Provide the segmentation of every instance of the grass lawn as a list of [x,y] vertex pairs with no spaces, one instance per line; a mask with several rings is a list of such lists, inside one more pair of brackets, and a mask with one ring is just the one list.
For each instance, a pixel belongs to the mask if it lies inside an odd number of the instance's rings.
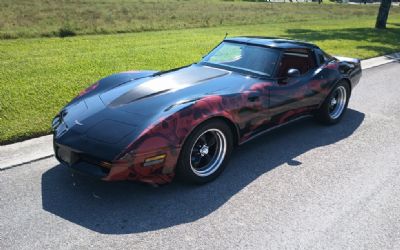
[[[27,37],[41,37],[91,34],[105,34],[176,29],[182,29],[198,27],[212,27],[219,26],[285,22],[300,22],[315,20],[329,20],[333,22],[351,17],[357,18],[377,15],[377,6],[370,6],[331,4],[326,0],[324,4],[309,3],[274,3],[241,1],[207,0],[107,0],[0,0],[0,39],[5,39]],[[399,8],[390,11],[400,13]]]
[[44,38],[5,40],[0,40],[0,145],[11,142],[49,133],[51,119],[60,109],[83,88],[100,78],[116,72],[135,69],[166,69],[191,63],[197,61],[223,38],[226,31],[231,35],[251,35],[282,36],[315,42],[331,54],[365,58],[371,57],[400,50],[400,12],[396,10],[391,12],[388,30],[373,30],[375,16],[353,16],[336,20],[311,20],[300,22],[275,22],[268,24],[226,26],[206,28],[197,28],[178,30],[157,31],[111,35],[97,35],[62,38]]

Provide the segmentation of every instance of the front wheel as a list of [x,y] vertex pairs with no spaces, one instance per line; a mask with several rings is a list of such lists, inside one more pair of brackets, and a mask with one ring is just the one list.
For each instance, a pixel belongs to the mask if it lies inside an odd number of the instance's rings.
[[209,182],[215,179],[223,170],[230,156],[233,146],[233,142],[232,133],[229,127],[223,121],[217,120],[213,120],[200,125],[192,132],[187,139],[182,149],[180,157],[178,161],[176,172],[178,178],[186,182],[197,183],[199,184]]
[[315,116],[316,119],[321,122],[329,125],[338,123],[342,118],[347,108],[350,95],[350,90],[349,86],[347,82],[341,81],[333,90],[328,96],[320,108],[316,111]]

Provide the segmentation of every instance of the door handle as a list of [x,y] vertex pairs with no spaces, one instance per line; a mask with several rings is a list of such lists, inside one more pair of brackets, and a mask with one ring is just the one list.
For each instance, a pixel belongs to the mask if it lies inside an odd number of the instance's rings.
[[248,97],[248,101],[250,102],[254,102],[259,100],[260,98],[260,94],[250,94]]

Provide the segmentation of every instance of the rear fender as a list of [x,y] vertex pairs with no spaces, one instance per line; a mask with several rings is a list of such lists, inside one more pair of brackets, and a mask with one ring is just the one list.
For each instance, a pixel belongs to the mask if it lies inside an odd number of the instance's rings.
[[342,75],[342,78],[348,80],[350,84],[350,88],[353,89],[359,82],[362,74],[361,63],[360,59],[344,57],[337,56],[336,58],[339,62],[339,71]]

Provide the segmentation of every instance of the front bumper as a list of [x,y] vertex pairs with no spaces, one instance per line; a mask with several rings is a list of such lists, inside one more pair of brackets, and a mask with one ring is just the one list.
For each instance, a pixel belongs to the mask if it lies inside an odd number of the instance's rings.
[[112,181],[131,180],[155,184],[162,184],[171,182],[174,176],[174,170],[176,163],[177,157],[174,157],[175,153],[169,152],[165,153],[167,156],[164,162],[155,164],[151,166],[146,166],[144,159],[155,154],[151,154],[137,155],[128,159],[120,160],[111,163],[88,155],[63,145],[58,144],[54,141],[54,148],[55,156],[59,162],[76,172],[106,181]]
[[72,149],[65,146],[54,143],[54,148],[55,156],[58,161],[64,165],[77,172],[99,179],[104,179],[110,174],[111,164],[108,167],[106,166],[107,162],[97,159],[88,156],[80,152],[75,151]]
[[68,167],[75,172],[97,179],[101,180],[105,178],[108,174],[101,168],[95,165],[84,162],[80,162],[70,166],[62,162],[62,164]]

